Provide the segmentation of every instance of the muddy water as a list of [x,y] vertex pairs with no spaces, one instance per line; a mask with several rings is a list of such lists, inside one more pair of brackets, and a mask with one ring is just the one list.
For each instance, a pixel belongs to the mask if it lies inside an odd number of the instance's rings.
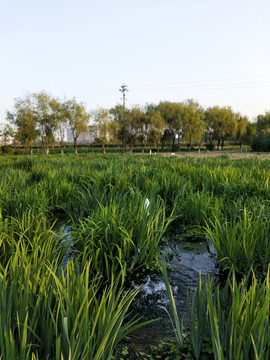
[[[198,243],[191,245],[192,249],[187,250],[187,247],[179,244],[173,244],[166,248],[166,252],[172,254],[171,259],[166,262],[170,264],[172,270],[167,273],[174,297],[179,316],[187,324],[188,318],[187,291],[194,291],[197,285],[201,272],[202,281],[208,272],[211,275],[217,275],[218,271],[216,257],[214,254],[209,252],[209,247],[206,242]],[[146,277],[140,281],[132,283],[132,287],[136,288],[141,285],[141,290],[131,307],[132,311],[147,320],[159,318],[159,321],[140,329],[140,335],[151,338],[163,340],[174,336],[172,326],[168,315],[164,309],[170,310],[170,305],[162,275],[153,275]]]

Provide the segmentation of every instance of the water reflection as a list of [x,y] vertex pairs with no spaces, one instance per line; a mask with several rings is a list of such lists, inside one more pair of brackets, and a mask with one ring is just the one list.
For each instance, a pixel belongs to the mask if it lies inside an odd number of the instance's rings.
[[[184,319],[184,323],[188,323],[187,291],[194,291],[198,282],[201,273],[202,281],[207,273],[214,276],[218,274],[217,262],[216,257],[208,251],[209,248],[207,242],[192,244],[193,249],[189,251],[185,250],[186,246],[179,244],[172,244],[165,250],[173,255],[169,263],[172,270],[168,272],[168,276],[174,297],[179,316]],[[156,318],[160,318],[160,320],[139,330],[141,334],[149,337],[162,339],[173,336],[173,332],[169,317],[164,310],[164,306],[168,311],[170,307],[162,275],[150,275],[140,281],[132,283],[132,287],[136,288],[141,285],[142,287],[140,292],[131,306],[131,310],[144,318],[144,320],[148,320]]]

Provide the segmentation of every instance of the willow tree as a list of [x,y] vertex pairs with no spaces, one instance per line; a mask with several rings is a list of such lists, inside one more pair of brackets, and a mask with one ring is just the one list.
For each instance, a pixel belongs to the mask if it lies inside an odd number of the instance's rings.
[[4,145],[7,145],[8,141],[12,138],[13,140],[16,134],[16,133],[13,127],[9,124],[4,124],[0,130],[0,135],[2,138]]
[[112,115],[114,120],[118,125],[118,137],[120,140],[122,144],[122,152],[126,152],[127,150],[128,135],[129,125],[129,110],[124,107],[125,106],[120,105],[116,105],[115,107],[110,110],[110,112]]
[[263,116],[263,114],[258,115],[256,120],[256,124],[257,132],[261,134],[264,133],[269,133],[270,131],[270,112],[266,112]]
[[183,109],[184,107],[183,103],[179,103],[164,101],[166,102],[160,102],[157,108],[164,120],[165,124],[165,133],[169,136],[171,140],[172,148],[173,149],[175,142],[175,140],[177,136],[179,137],[183,130],[184,120],[184,113]]
[[237,131],[236,140],[238,140],[240,144],[240,149],[242,150],[243,139],[247,133],[249,121],[247,116],[242,116],[241,114],[237,113],[235,116],[237,123]]
[[140,106],[135,106],[130,110],[129,114],[128,135],[130,147],[130,151],[132,152],[136,139],[140,139],[141,142],[143,147],[143,151],[144,153],[146,147],[149,135],[149,122],[147,118],[146,117],[144,110],[139,107]]
[[33,145],[39,134],[33,103],[31,96],[26,96],[24,99],[20,98],[16,98],[13,111],[9,111],[7,114],[7,120],[16,127],[16,137],[24,147],[29,148],[31,156],[33,153]]
[[150,129],[151,135],[156,145],[157,149],[158,153],[161,140],[163,135],[165,122],[164,123],[164,118],[161,116],[160,111],[151,108],[147,113],[146,117],[149,119],[150,125]]
[[53,98],[51,99],[50,105],[52,109],[55,123],[55,131],[56,137],[59,142],[61,150],[61,153],[63,156],[64,152],[64,140],[66,132],[66,129],[68,125],[68,121],[66,116],[65,107],[65,102],[60,101],[59,99]]
[[102,143],[103,153],[106,154],[105,145],[109,140],[109,130],[110,114],[109,110],[102,108],[100,108],[93,113],[94,121],[97,127],[98,133],[99,135],[99,139]]
[[57,129],[57,122],[52,105],[53,98],[48,94],[43,91],[42,92],[36,93],[32,96],[34,107],[34,114],[43,146],[44,148],[45,154],[49,155],[49,151],[50,145],[54,142],[56,129]]
[[191,148],[191,144],[193,140],[197,140],[199,143],[199,149],[201,146],[201,142],[202,136],[206,128],[205,121],[204,122],[205,116],[203,108],[199,104],[199,103],[191,99],[185,102],[183,108],[183,120],[184,136],[186,140],[188,148]]
[[207,109],[206,114],[206,119],[207,127],[212,129],[212,134],[214,138],[218,140],[217,147],[218,151],[221,144],[221,150],[224,146],[224,141],[227,136],[235,136],[237,131],[237,122],[234,114],[230,107],[221,107],[215,106]]
[[67,120],[70,127],[74,142],[74,151],[77,156],[77,141],[80,134],[87,131],[89,119],[90,119],[90,115],[86,110],[83,104],[77,102],[74,97],[73,99],[69,100],[66,101],[64,105],[65,116]]

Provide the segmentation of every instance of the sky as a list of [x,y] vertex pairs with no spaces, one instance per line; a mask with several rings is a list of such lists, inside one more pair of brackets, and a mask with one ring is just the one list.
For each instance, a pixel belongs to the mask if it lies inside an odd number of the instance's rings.
[[0,123],[4,123],[7,110],[12,111],[15,98],[22,98],[29,94],[43,90],[56,97],[63,98],[75,98],[86,105],[88,110],[93,110],[99,107],[109,108],[122,103],[120,88],[122,84],[126,84],[128,89],[126,103],[127,107],[149,103],[157,104],[161,101],[184,101],[192,98],[205,107],[212,106],[231,106],[233,110],[248,116],[251,121],[258,115],[270,110],[270,0],[79,0],[0,0]]

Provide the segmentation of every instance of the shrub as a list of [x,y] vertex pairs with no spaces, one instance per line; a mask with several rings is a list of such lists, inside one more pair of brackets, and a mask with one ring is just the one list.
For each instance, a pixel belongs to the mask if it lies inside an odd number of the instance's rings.
[[206,149],[210,151],[213,151],[215,147],[215,144],[213,143],[210,143],[206,144]]
[[25,149],[20,148],[16,148],[14,151],[14,154],[17,155],[27,155],[27,150]]
[[266,134],[259,134],[254,137],[252,145],[252,150],[255,151],[262,152],[266,152],[270,151],[270,134],[268,133]]
[[10,155],[14,154],[14,151],[12,147],[10,146],[2,146],[2,153],[5,155]]

